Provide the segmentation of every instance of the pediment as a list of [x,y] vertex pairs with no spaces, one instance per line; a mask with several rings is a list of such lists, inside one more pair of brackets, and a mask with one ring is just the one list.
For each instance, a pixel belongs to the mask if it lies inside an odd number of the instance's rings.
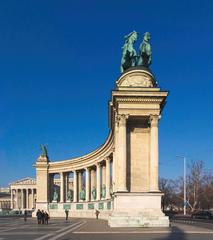
[[36,179],[29,177],[25,177],[27,178],[21,179],[11,183],[10,185],[31,185],[36,184]]

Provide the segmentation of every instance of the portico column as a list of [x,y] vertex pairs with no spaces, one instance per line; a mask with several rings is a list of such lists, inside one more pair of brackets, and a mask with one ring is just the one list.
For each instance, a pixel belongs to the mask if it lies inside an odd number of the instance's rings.
[[64,201],[64,174],[62,171],[60,174],[60,182],[61,180],[60,189],[60,202],[63,203]]
[[97,163],[96,166],[96,185],[97,191],[96,189],[97,193],[96,200],[100,200],[100,163]]
[[108,158],[104,161],[106,161],[106,199],[109,199],[110,197],[110,158]]
[[75,169],[73,172],[73,177],[74,175],[73,180],[73,186],[74,194],[73,201],[76,202],[77,202],[77,198],[78,194],[77,195],[78,191],[78,190],[77,186],[78,188],[77,180],[77,173]]
[[34,189],[31,189],[32,195],[32,208],[36,207],[34,205]]
[[118,131],[117,146],[118,150],[117,148],[116,161],[117,161],[116,166],[118,168],[117,171],[118,184],[117,187],[116,185],[117,191],[126,192],[127,190],[127,178],[126,174],[127,170],[127,166],[126,149],[126,143],[127,145],[126,136],[126,121],[128,117],[128,115],[123,114],[117,116]]
[[24,191],[25,190],[21,189],[21,209],[24,209]]
[[158,117],[159,119],[158,115],[152,115],[150,118],[150,122],[151,126],[150,131],[150,191],[159,191],[158,186]]
[[26,209],[29,209],[29,192],[27,188],[26,191]]
[[13,209],[14,208],[13,203],[14,199],[13,194],[13,189],[11,189],[11,204],[10,208]]
[[87,166],[86,171],[86,201],[89,201],[90,199],[90,170]]

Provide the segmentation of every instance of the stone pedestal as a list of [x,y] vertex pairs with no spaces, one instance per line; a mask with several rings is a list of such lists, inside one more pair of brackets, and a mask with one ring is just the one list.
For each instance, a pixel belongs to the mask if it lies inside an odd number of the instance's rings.
[[116,193],[114,197],[114,208],[113,212],[109,217],[108,223],[110,227],[169,227],[169,219],[162,213],[161,208],[161,198],[163,194],[159,192],[153,193]]

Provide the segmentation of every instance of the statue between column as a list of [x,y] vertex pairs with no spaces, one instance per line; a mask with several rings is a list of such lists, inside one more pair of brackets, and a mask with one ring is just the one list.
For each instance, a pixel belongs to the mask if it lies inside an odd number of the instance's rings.
[[106,196],[106,187],[104,183],[101,188],[101,198],[105,198]]
[[73,200],[73,190],[69,189],[67,192],[67,201],[68,201],[72,202]]
[[58,195],[57,190],[58,189],[54,188],[53,198],[53,202],[58,202]]
[[144,37],[139,49],[139,55],[134,48],[133,45],[137,40],[139,34],[135,31],[134,31],[124,37],[125,41],[125,42],[122,48],[122,53],[121,66],[120,68],[122,73],[126,70],[131,67],[138,66],[143,66],[148,68],[151,64],[152,60],[152,53],[151,46],[149,42],[151,38],[151,36],[149,32],[144,33]]
[[92,189],[92,194],[93,200],[96,200],[96,195],[97,197],[96,191],[96,187],[94,185]]
[[80,193],[80,200],[85,200],[86,194],[85,188],[82,188],[81,192]]

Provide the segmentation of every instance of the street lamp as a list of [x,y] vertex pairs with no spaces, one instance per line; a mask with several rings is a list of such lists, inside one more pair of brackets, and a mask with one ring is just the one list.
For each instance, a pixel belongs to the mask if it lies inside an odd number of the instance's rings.
[[186,215],[186,203],[187,205],[186,196],[186,157],[185,156],[181,156],[177,155],[176,157],[181,158],[183,158],[184,162],[184,215]]

